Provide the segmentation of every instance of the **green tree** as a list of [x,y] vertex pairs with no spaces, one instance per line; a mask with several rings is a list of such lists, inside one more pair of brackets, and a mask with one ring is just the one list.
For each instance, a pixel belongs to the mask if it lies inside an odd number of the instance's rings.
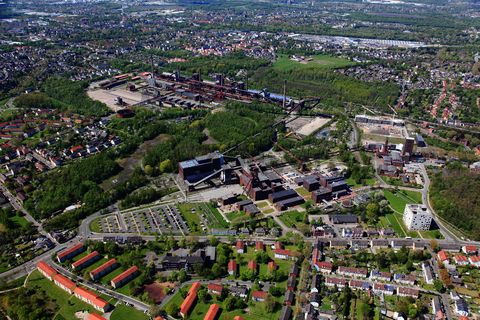
[[161,173],[164,173],[173,172],[174,170],[173,164],[171,160],[169,159],[167,159],[163,161],[159,164],[159,169]]
[[165,311],[170,315],[170,316],[175,317],[177,316],[180,310],[179,306],[177,304],[173,303],[166,305]]
[[153,173],[153,167],[147,164],[147,165],[144,166],[144,170],[145,174],[151,176]]

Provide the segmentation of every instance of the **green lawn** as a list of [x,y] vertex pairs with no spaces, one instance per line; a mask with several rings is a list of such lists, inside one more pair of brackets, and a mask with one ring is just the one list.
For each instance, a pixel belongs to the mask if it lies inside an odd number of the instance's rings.
[[69,294],[55,285],[55,284],[44,277],[38,271],[34,271],[29,278],[27,285],[29,287],[35,287],[41,290],[44,290],[51,299],[55,301],[59,308],[57,314],[67,320],[78,320],[75,316],[75,312],[85,310],[90,312],[94,312],[94,308],[75,297]]
[[354,65],[355,63],[347,59],[335,57],[327,55],[315,55],[311,57],[313,59],[310,61],[305,63],[294,61],[290,59],[291,57],[287,55],[279,55],[279,56],[273,65],[273,68],[279,71],[285,72],[289,72],[294,70],[305,69],[316,69],[320,70],[325,69],[330,69],[341,68]]
[[294,211],[288,211],[279,216],[279,219],[283,222],[289,227],[293,227],[291,226],[296,225],[299,223],[302,223],[304,219],[306,213],[302,212]]
[[233,222],[234,220],[239,219],[244,219],[248,218],[248,214],[242,211],[233,211],[225,214],[228,219]]
[[149,318],[147,315],[140,311],[122,304],[118,304],[112,313],[110,317],[110,320],[133,320],[131,319],[140,320],[148,320]]
[[17,214],[9,219],[18,225],[23,228],[29,225],[30,223],[30,222],[26,220],[26,218]]
[[[205,216],[209,223],[207,227],[214,228],[228,228],[229,225],[222,216],[218,210],[209,203],[188,203],[184,204],[179,204],[178,207],[182,215],[193,232],[193,233],[198,232],[197,233],[201,232],[200,225],[201,220],[199,216],[203,213]],[[196,208],[194,212],[192,212],[192,208]]]
[[395,214],[388,214],[384,217],[381,217],[385,219],[381,221],[385,221],[386,219],[387,226],[393,228],[395,232],[398,236],[403,238],[404,237],[406,236],[404,231],[403,231],[402,227]]
[[263,201],[256,204],[256,206],[260,209],[264,208],[270,205],[269,204],[267,201]]
[[365,179],[363,184],[358,184],[352,177],[348,177],[350,178],[346,179],[347,184],[352,188],[356,188],[364,186],[372,186],[376,183],[376,179],[374,178]]
[[95,219],[90,223],[89,227],[91,231],[96,233],[100,233],[102,232],[100,224],[100,219],[104,218],[102,217],[98,217],[100,218]]
[[391,207],[396,211],[403,214],[406,204],[412,203],[416,203],[418,204],[422,203],[422,194],[419,192],[403,190],[399,190],[396,194],[389,190],[384,190],[384,194],[386,198],[389,202]]
[[309,196],[312,194],[303,187],[298,187],[300,188],[295,189],[296,192],[303,197]]
[[195,212],[190,211],[194,208],[197,210],[197,205],[195,204],[190,203],[186,203],[184,204],[178,204],[177,206],[181,213],[183,217],[186,221],[193,233],[200,231],[200,218],[195,210]]
[[419,231],[418,231],[422,236],[423,238],[430,239],[444,239],[443,235],[441,234],[440,230],[436,229],[437,230]]

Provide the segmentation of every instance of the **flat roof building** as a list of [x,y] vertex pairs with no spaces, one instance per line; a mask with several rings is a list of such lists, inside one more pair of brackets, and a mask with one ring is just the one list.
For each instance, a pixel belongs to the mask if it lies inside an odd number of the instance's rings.
[[405,208],[403,216],[403,220],[406,226],[410,230],[429,230],[433,219],[433,217],[430,211],[426,206],[417,204],[407,204]]

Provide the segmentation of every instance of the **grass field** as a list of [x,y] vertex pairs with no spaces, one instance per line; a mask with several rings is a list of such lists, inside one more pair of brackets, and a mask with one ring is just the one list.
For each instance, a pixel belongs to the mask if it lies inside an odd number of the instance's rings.
[[330,69],[341,68],[354,65],[355,63],[347,59],[334,57],[327,55],[317,55],[311,56],[312,60],[304,63],[291,60],[288,55],[280,55],[274,63],[273,68],[279,71],[288,72],[293,70],[304,69]]
[[299,223],[303,222],[305,214],[304,212],[292,211],[291,211],[283,213],[279,218],[280,220],[285,223],[288,227],[293,227],[291,226],[296,225]]
[[29,278],[27,285],[29,287],[35,287],[41,290],[44,290],[49,297],[57,303],[59,309],[56,317],[60,316],[67,320],[78,320],[75,316],[75,312],[82,311],[84,310],[89,312],[93,312],[94,308],[78,299],[72,295],[70,295],[66,292],[58,287],[50,281],[41,275],[39,271],[34,271]]
[[148,320],[149,318],[148,316],[140,311],[124,305],[123,304],[119,304],[112,313],[110,317],[110,320],[129,320],[133,319],[138,320]]
[[[182,215],[190,227],[194,234],[197,233],[201,233],[201,229],[200,225],[201,221],[200,215],[203,213],[208,221],[207,227],[212,228],[228,228],[229,224],[225,220],[217,209],[208,203],[186,203],[184,204],[179,204],[178,207]],[[195,209],[193,213],[191,209]]]
[[304,197],[309,196],[310,196],[310,192],[308,191],[303,187],[300,187],[294,190],[300,195]]
[[89,227],[92,232],[101,233],[100,219],[104,218],[102,217],[98,217],[100,218],[95,219],[91,222]]
[[393,193],[393,192],[388,190],[384,190],[384,194],[386,198],[389,202],[391,207],[396,211],[403,214],[406,204],[412,203],[416,203],[418,204],[422,203],[422,194],[419,192],[403,190],[398,191],[397,193]]
[[364,182],[364,184],[359,184],[351,177],[349,177],[346,181],[348,185],[352,188],[356,188],[364,186],[372,186],[376,183],[376,179],[374,178],[365,179]]
[[30,223],[30,222],[26,220],[26,218],[17,214],[9,219],[18,225],[23,228],[24,227],[28,226]]

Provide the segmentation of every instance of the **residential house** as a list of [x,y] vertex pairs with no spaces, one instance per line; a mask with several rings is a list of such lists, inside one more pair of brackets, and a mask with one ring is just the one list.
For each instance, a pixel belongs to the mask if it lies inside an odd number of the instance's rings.
[[285,249],[276,249],[275,248],[274,253],[275,258],[285,260],[292,260],[296,258],[292,251]]
[[238,240],[236,243],[236,249],[237,253],[243,254],[245,251],[245,245],[243,241],[242,240]]
[[228,271],[229,275],[236,275],[237,271],[237,265],[236,260],[230,260],[228,264]]
[[293,291],[289,290],[287,290],[285,294],[284,303],[284,305],[289,306],[291,306],[293,304],[294,300],[294,295]]
[[138,271],[138,267],[134,266],[133,266],[128,269],[117,276],[111,280],[111,284],[113,288],[118,288],[122,286],[131,280],[137,275]]
[[467,302],[463,299],[457,299],[459,300],[455,300],[454,305],[455,305],[454,312],[458,315],[467,317],[469,314],[469,308]]
[[434,280],[433,271],[431,266],[430,263],[426,262],[425,262],[423,263],[422,264],[422,269],[425,281],[428,284],[433,284]]
[[52,267],[50,265],[43,261],[41,261],[37,264],[37,268],[42,275],[51,281],[53,281],[54,276],[57,275],[57,271]]
[[325,280],[325,285],[329,287],[333,287],[336,286],[339,288],[344,288],[347,283],[348,282],[344,279],[340,278],[329,277],[326,277]]
[[418,299],[419,295],[419,290],[414,288],[402,287],[397,287],[397,295],[400,296],[407,297],[411,297],[415,299]]
[[229,289],[230,294],[237,297],[244,298],[244,299],[247,298],[248,294],[248,290],[247,287],[243,286],[231,286]]
[[257,302],[262,302],[266,299],[267,295],[267,292],[263,291],[253,291],[252,294],[252,300],[256,301]]
[[220,311],[220,308],[218,304],[212,304],[209,308],[204,318],[204,320],[213,320],[217,319],[218,316]]
[[454,260],[457,265],[464,266],[469,264],[469,261],[467,257],[462,255],[455,255],[454,258]]
[[102,259],[100,255],[97,251],[93,251],[82,258],[72,263],[72,269],[77,270],[79,270],[85,268],[89,266],[100,259]]
[[53,277],[53,280],[56,285],[70,294],[72,294],[76,286],[76,284],[72,281],[66,277],[60,274],[58,274]]
[[79,299],[91,305],[96,309],[99,311],[103,312],[107,312],[110,308],[110,304],[95,293],[87,289],[79,287],[77,287],[74,291],[74,295]]
[[79,243],[75,245],[58,253],[57,256],[57,260],[59,263],[63,263],[63,262],[72,258],[79,254],[85,250],[83,243]]
[[392,273],[388,272],[384,272],[377,270],[379,269],[375,269],[373,270],[372,270],[370,275],[370,279],[375,280],[386,281],[390,281],[392,277]]
[[368,270],[364,268],[357,268],[340,266],[337,271],[337,274],[344,275],[344,276],[357,277],[366,278],[368,275]]
[[222,285],[221,284],[213,283],[209,283],[207,287],[209,293],[220,296],[222,295],[224,289]]
[[94,281],[109,273],[113,270],[118,266],[116,259],[113,258],[108,261],[100,266],[96,268],[89,273],[92,280]]
[[471,245],[466,245],[462,247],[462,251],[466,254],[471,255],[475,255],[477,252],[477,246]]
[[393,295],[395,291],[395,287],[391,285],[387,284],[379,283],[374,283],[373,288],[373,292],[378,294]]

